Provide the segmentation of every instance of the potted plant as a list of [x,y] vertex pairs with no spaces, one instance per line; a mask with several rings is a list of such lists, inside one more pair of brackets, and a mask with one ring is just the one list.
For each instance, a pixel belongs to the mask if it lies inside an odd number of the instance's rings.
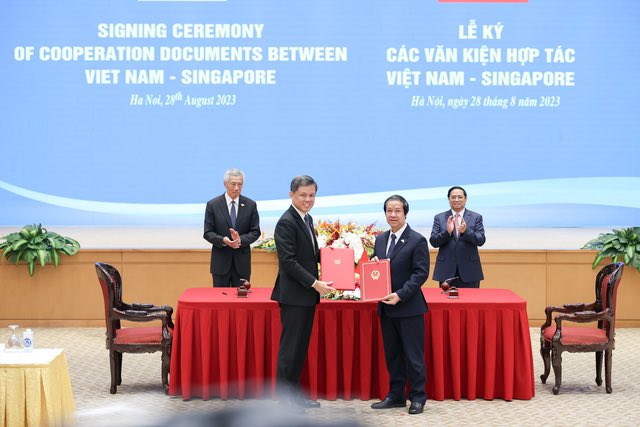
[[53,263],[55,267],[59,264],[60,253],[74,255],[79,251],[80,245],[76,240],[62,236],[56,233],[47,231],[41,224],[24,226],[19,232],[9,234],[0,238],[6,240],[0,244],[0,248],[8,261],[17,265],[20,261],[26,262],[30,276],[34,275],[36,262],[38,261],[43,268],[48,263]]
[[603,258],[611,257],[615,263],[622,259],[625,264],[633,266],[640,271],[640,227],[631,227],[620,230],[615,229],[610,233],[601,233],[597,238],[593,239],[585,244],[582,249],[590,249],[599,251],[596,256],[592,266],[594,270]]

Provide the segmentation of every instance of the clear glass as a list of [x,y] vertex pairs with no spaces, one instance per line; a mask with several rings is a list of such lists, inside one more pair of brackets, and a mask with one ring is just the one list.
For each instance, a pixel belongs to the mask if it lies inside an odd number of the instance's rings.
[[12,351],[22,351],[22,343],[18,336],[16,334],[16,329],[20,326],[18,325],[11,325],[7,326],[12,330],[12,333],[5,347],[5,351],[9,352]]

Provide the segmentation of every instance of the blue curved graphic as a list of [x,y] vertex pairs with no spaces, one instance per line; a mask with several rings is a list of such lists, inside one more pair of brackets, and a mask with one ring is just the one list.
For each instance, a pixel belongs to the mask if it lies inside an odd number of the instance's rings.
[[[640,177],[590,177],[473,184],[465,186],[468,193],[468,206],[486,215],[488,223],[497,226],[550,226],[587,225],[598,226],[619,224],[611,219],[612,211],[622,212],[624,217],[640,219]],[[117,223],[118,217],[137,218],[136,222],[147,220],[153,223],[161,220],[168,224],[186,222],[199,223],[204,211],[204,203],[174,204],[121,203],[67,198],[30,190],[0,180],[0,189],[26,200],[71,211],[78,215],[94,213],[108,215]],[[410,201],[412,221],[427,224],[434,214],[448,208],[446,197],[447,186],[416,189],[400,189],[392,191],[318,197],[314,209],[314,215],[330,218],[356,219],[360,221],[370,221],[382,219],[381,203],[391,194],[401,194]],[[268,222],[277,218],[290,204],[290,199],[258,200],[261,218]]]

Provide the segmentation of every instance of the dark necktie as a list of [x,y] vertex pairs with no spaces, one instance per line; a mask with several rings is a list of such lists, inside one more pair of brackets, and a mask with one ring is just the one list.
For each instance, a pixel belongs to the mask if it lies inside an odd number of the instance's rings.
[[313,238],[314,236],[314,230],[312,220],[310,216],[311,215],[305,214],[304,221],[310,233],[311,240],[314,247],[314,253],[315,251],[315,246]]
[[234,228],[235,230],[236,224],[237,216],[235,203],[237,202],[233,201],[231,203],[230,215],[232,228]]
[[391,234],[391,242],[388,249],[387,254],[387,258],[390,258],[392,255],[394,251],[396,243],[396,236],[395,234]]

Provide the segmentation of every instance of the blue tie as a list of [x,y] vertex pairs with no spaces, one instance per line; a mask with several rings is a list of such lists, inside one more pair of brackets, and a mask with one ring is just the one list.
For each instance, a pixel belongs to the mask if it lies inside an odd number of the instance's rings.
[[235,230],[236,224],[237,216],[236,212],[235,201],[232,201],[231,204],[230,215],[232,228],[234,228]]
[[396,243],[396,236],[395,234],[391,234],[391,242],[388,249],[387,254],[387,258],[390,258],[392,255],[394,251]]

